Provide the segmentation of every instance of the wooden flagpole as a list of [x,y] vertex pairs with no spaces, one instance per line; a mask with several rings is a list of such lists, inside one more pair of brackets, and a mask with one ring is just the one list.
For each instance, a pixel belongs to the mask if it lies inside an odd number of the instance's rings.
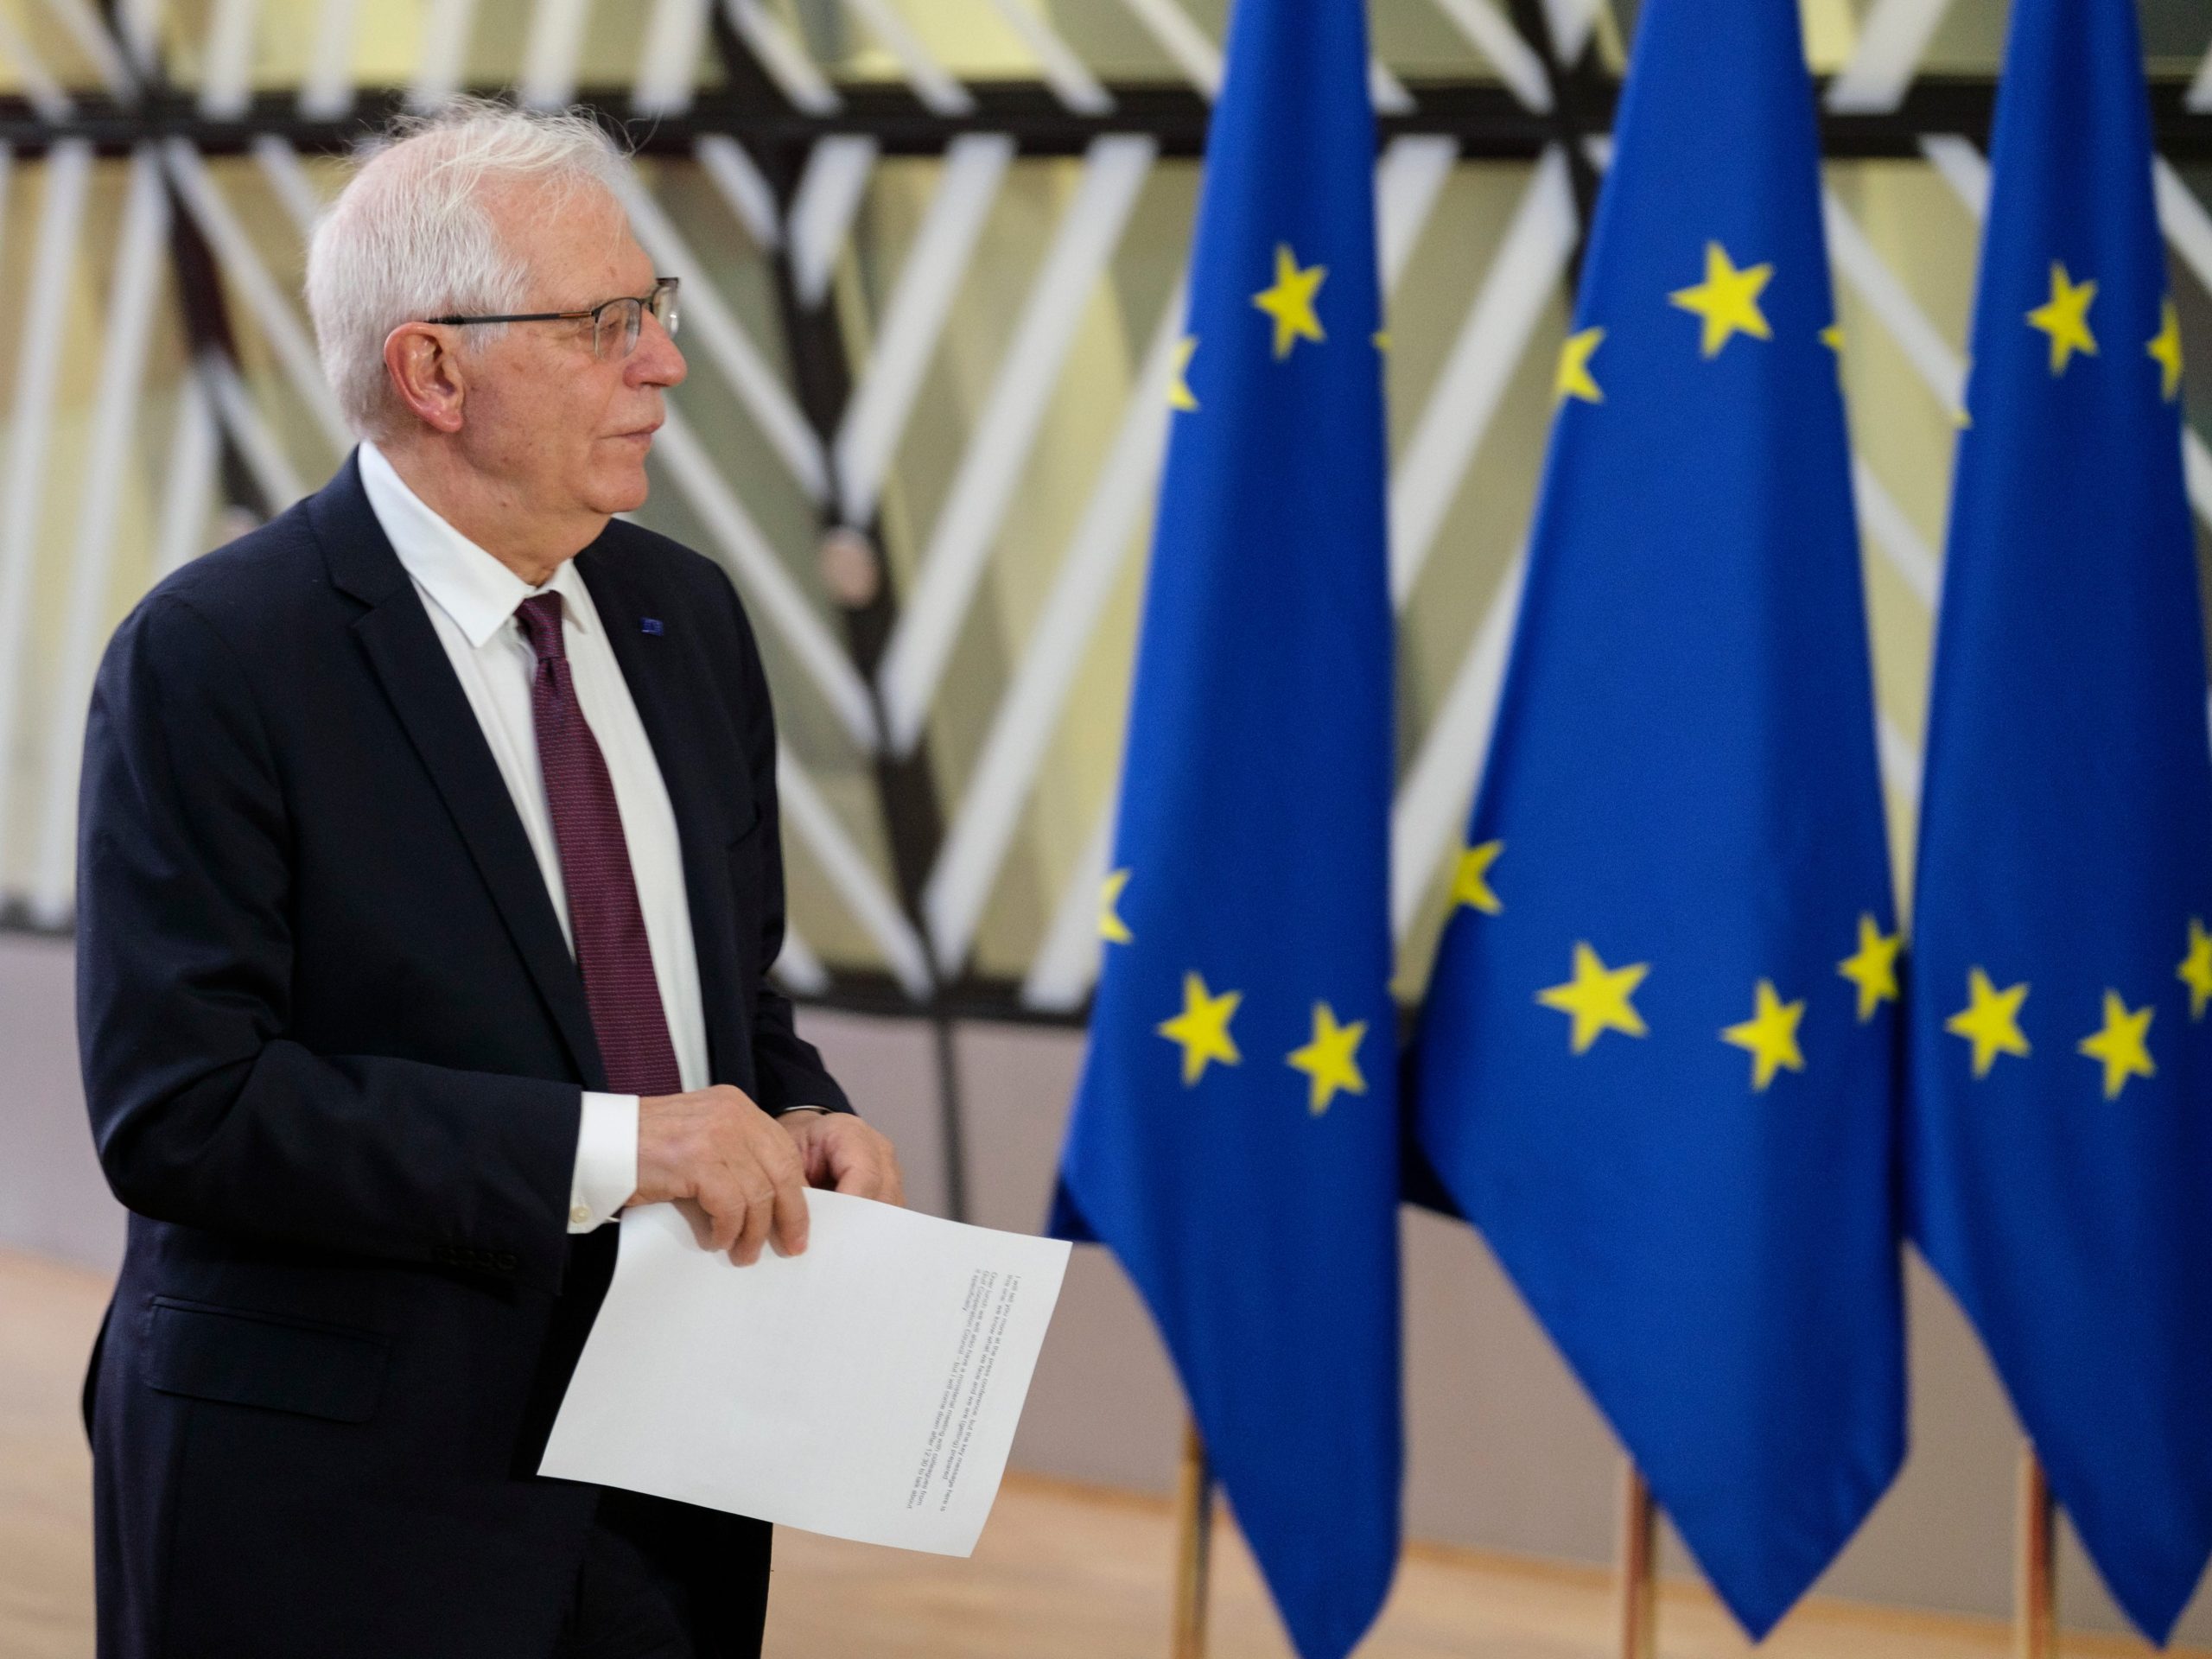
[[2056,1659],[2057,1649],[2056,1604],[2055,1567],[2055,1510],[2045,1473],[2031,1442],[2024,1442],[2018,1482],[2017,1554],[2015,1580],[2014,1659]]
[[1172,1659],[1205,1659],[1210,1583],[1210,1555],[1212,1484],[1205,1447],[1194,1420],[1187,1421],[1177,1495],[1177,1550],[1171,1649]]
[[1624,1459],[1621,1497],[1621,1532],[1617,1565],[1618,1651],[1621,1659],[1656,1659],[1656,1512],[1648,1484],[1631,1457]]

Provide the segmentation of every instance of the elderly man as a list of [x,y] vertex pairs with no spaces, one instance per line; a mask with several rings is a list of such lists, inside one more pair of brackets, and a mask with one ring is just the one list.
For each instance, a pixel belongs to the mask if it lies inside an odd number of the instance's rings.
[[181,1659],[486,1659],[757,1653],[770,1549],[765,1524],[534,1475],[551,1416],[610,1274],[624,1205],[682,1200],[738,1262],[805,1248],[807,1184],[897,1201],[900,1179],[889,1143],[856,1118],[766,978],[784,928],[772,722],[759,651],[729,582],[708,560],[613,516],[640,505],[664,391],[682,379],[675,293],[632,238],[614,188],[621,160],[589,122],[474,104],[404,132],[364,166],[315,233],[308,295],[330,381],[363,442],[321,493],[157,587],[117,633],[96,686],[84,778],[79,950],[83,1071],[101,1160],[131,1216],[128,1254],[86,1389],[96,1460],[101,1654]]

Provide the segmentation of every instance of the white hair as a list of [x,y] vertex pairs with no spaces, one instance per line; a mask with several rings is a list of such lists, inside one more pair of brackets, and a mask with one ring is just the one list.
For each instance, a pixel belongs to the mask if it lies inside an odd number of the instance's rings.
[[[399,410],[382,357],[388,334],[404,322],[442,315],[497,314],[529,309],[531,271],[506,245],[486,206],[493,192],[520,181],[552,187],[556,211],[576,189],[604,189],[617,199],[624,159],[607,134],[582,111],[528,111],[486,99],[463,99],[431,115],[404,118],[377,140],[363,165],[315,226],[307,251],[306,296],[326,375],[350,424],[365,437],[388,435]],[[480,349],[505,330],[496,325],[467,331],[469,348]]]

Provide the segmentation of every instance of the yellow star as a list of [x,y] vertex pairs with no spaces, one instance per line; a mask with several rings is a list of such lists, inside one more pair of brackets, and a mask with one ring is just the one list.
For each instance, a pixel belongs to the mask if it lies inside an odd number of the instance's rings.
[[2190,988],[2191,1020],[2202,1020],[2209,1001],[2212,1001],[2212,933],[2209,933],[2201,919],[2192,917],[2189,923],[2189,951],[2177,970],[2177,976]]
[[1168,404],[1173,410],[1194,412],[1201,406],[1188,385],[1187,372],[1199,343],[1198,336],[1185,336],[1178,343],[1171,386],[1168,394]]
[[1274,318],[1273,354],[1278,361],[1288,355],[1296,339],[1306,338],[1319,343],[1325,337],[1313,308],[1315,296],[1327,273],[1325,267],[1300,268],[1289,245],[1279,243],[1275,254],[1275,280],[1271,286],[1253,296],[1252,303]]
[[1572,1015],[1571,1051],[1578,1056],[1586,1052],[1604,1032],[1612,1029],[1637,1038],[1647,1035],[1648,1028],[1630,999],[1649,972],[1648,963],[1638,963],[1610,970],[1588,944],[1578,942],[1573,949],[1572,980],[1539,992],[1535,999],[1541,1004]]
[[2103,1022],[2101,1029],[2078,1044],[2078,1052],[2103,1063],[2105,1097],[2109,1100],[2118,1097],[2131,1076],[2152,1077],[2156,1072],[2147,1048],[2147,1031],[2156,1009],[2150,1005],[2132,1013],[2117,993],[2107,988],[2103,996]]
[[1986,1077],[1999,1052],[2025,1058],[2031,1051],[2018,1024],[2018,1011],[2031,987],[2024,982],[1999,992],[1980,966],[1969,969],[1969,1006],[1946,1020],[1945,1030],[1972,1043],[1974,1074],[1977,1079]]
[[1782,1003],[1770,981],[1761,978],[1755,987],[1755,1011],[1752,1019],[1723,1029],[1722,1040],[1748,1051],[1753,1057],[1752,1088],[1763,1093],[1770,1085],[1778,1068],[1802,1071],[1805,1065],[1796,1034],[1807,1004],[1802,1001]]
[[1103,884],[1099,902],[1098,932],[1101,938],[1111,944],[1128,944],[1134,943],[1134,937],[1118,913],[1118,902],[1129,880],[1131,872],[1126,868],[1111,872]]
[[1838,965],[1838,972],[1858,988],[1858,1018],[1862,1024],[1871,1020],[1883,1001],[1896,1000],[1900,994],[1895,965],[1902,945],[1902,933],[1884,936],[1872,914],[1862,914],[1858,923],[1858,950]]
[[1184,1012],[1158,1026],[1157,1032],[1182,1046],[1182,1077],[1186,1087],[1196,1085],[1210,1060],[1236,1065],[1242,1058],[1228,1028],[1242,1001],[1242,993],[1233,991],[1211,995],[1201,976],[1193,970],[1184,976]]
[[1719,242],[1707,242],[1706,251],[1706,279],[1702,283],[1675,291],[1669,296],[1673,305],[1697,315],[1703,320],[1701,353],[1707,360],[1714,358],[1734,334],[1742,333],[1760,340],[1771,340],[1770,328],[1758,302],[1759,296],[1772,277],[1773,267],[1770,263],[1738,270]]
[[2164,302],[2161,330],[2146,344],[2146,354],[2160,365],[2162,372],[2162,397],[2167,402],[2174,401],[2179,390],[2183,369],[2183,348],[2177,308],[2170,297]]
[[1819,335],[1821,341],[1839,355],[1843,352],[1845,341],[1843,330],[1840,322],[1834,322],[1821,329]]
[[1602,390],[1593,378],[1589,366],[1592,355],[1602,343],[1606,331],[1602,327],[1591,327],[1570,334],[1562,344],[1555,374],[1554,399],[1575,398],[1592,404],[1603,404]]
[[1371,342],[1378,352],[1388,353],[1391,346],[1391,334],[1387,329],[1381,329],[1375,332],[1371,336]]
[[2054,260],[2051,268],[2051,295],[2048,302],[2026,313],[2028,324],[2050,336],[2050,370],[2055,376],[2063,372],[2075,352],[2095,355],[2097,346],[2088,323],[2088,311],[2097,293],[2098,285],[2094,280],[2074,284],[2063,264]]
[[1503,906],[1489,883],[1488,872],[1505,848],[1503,840],[1494,840],[1463,849],[1457,861],[1452,893],[1454,907],[1467,906],[1488,914],[1501,914]]
[[1337,1091],[1365,1094],[1366,1084],[1357,1061],[1357,1051],[1369,1027],[1364,1020],[1340,1026],[1327,1004],[1317,1001],[1313,1007],[1313,1036],[1308,1044],[1291,1052],[1286,1063],[1310,1077],[1309,1109],[1314,1116],[1325,1113]]

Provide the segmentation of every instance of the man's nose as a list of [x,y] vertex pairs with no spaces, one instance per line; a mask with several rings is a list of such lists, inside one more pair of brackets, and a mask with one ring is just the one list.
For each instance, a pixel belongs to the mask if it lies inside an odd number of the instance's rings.
[[684,357],[659,321],[648,312],[641,318],[639,335],[626,365],[627,379],[633,385],[673,387],[683,381],[689,371]]

